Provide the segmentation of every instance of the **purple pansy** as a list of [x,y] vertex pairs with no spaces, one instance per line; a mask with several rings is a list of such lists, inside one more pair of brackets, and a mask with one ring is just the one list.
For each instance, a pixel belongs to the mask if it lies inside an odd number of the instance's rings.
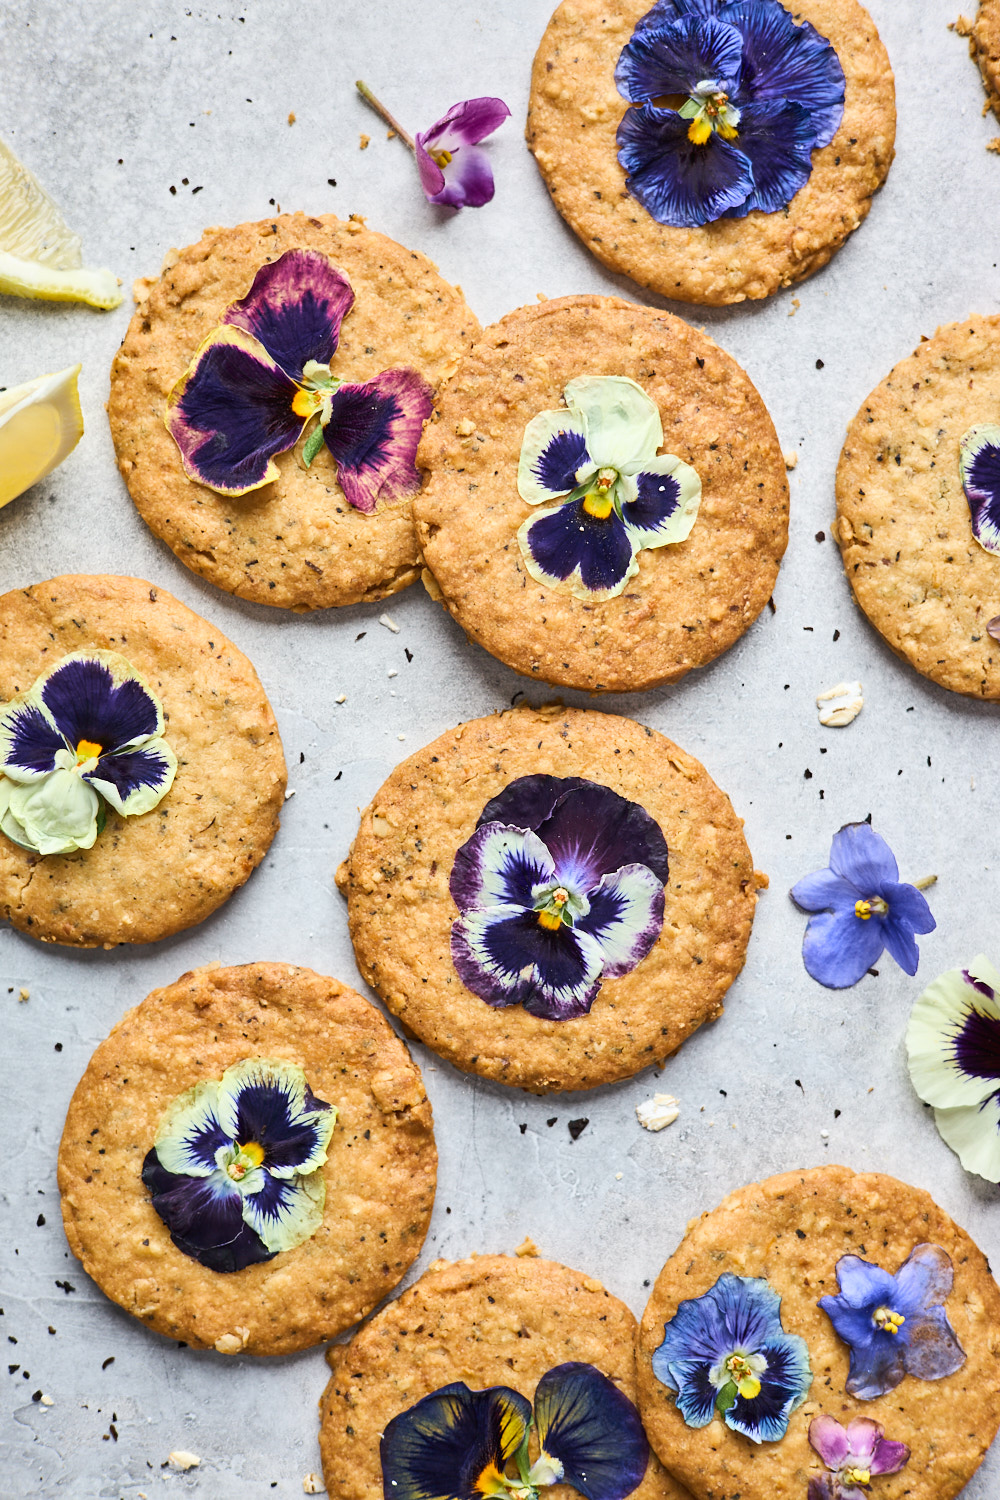
[[[1000,554],[1000,426],[993,424],[983,424],[972,427],[963,435],[960,445],[960,470],[963,486],[970,510],[973,535],[984,549],[995,554]],[[991,620],[989,629],[994,626],[997,621]]]
[[518,778],[487,805],[471,838],[458,850],[450,879],[450,892],[461,913],[452,926],[450,954],[463,984],[495,1008],[521,1004],[532,1015],[556,1021],[587,1014],[605,978],[617,977],[633,969],[650,952],[662,928],[668,864],[667,846],[660,828],[643,808],[600,784],[580,779],[538,775]]
[[[619,93],[635,107],[627,110],[618,130],[619,160],[628,175],[628,188],[658,222],[685,228],[726,217],[743,217],[755,209],[769,214],[785,206],[810,177],[812,151],[831,142],[842,117],[846,81],[836,51],[808,22],[797,23],[779,0],[660,0],[637,24],[620,57],[615,75]],[[654,101],[685,96],[678,109],[662,107]]]
[[839,1295],[820,1298],[818,1305],[827,1313],[838,1336],[850,1347],[850,1368],[845,1390],[860,1400],[872,1400],[894,1389],[908,1374],[924,1380],[937,1380],[957,1372],[966,1359],[943,1306],[953,1287],[952,1260],[940,1246],[924,1243],[916,1246],[896,1275],[855,1255],[843,1256],[836,1265]]
[[832,840],[829,867],[806,876],[793,887],[791,897],[801,909],[815,913],[807,925],[802,948],[804,964],[811,977],[829,988],[845,988],[858,982],[886,948],[906,974],[915,974],[920,957],[914,935],[932,932],[937,927],[926,900],[917,886],[899,881],[897,861],[885,840],[865,822],[842,826]]
[[482,97],[457,103],[439,120],[427,130],[415,134],[415,154],[422,187],[429,202],[458,209],[464,206],[479,207],[490,201],[494,194],[494,182],[489,160],[479,143],[497,130],[511,112],[500,98]]
[[886,1439],[881,1424],[866,1418],[854,1419],[845,1427],[832,1415],[822,1414],[813,1419],[808,1430],[809,1442],[831,1473],[810,1479],[807,1500],[867,1500],[872,1477],[899,1472],[908,1462],[910,1450],[905,1443]]
[[294,249],[258,269],[248,295],[225,310],[220,326],[209,334],[168,396],[165,423],[177,443],[186,474],[222,494],[242,495],[279,477],[273,457],[293,447],[310,421],[319,418],[302,451],[308,466],[324,441],[337,466],[339,483],[347,501],[358,510],[371,514],[380,500],[391,504],[420,488],[415,456],[424,423],[432,408],[432,389],[415,369],[391,369],[361,383],[346,382],[331,374],[330,363],[337,349],[341,323],[355,301],[349,281],[326,256],[314,250]]
[[[570,1362],[549,1370],[538,1383],[533,1405],[516,1391],[502,1386],[474,1392],[462,1381],[438,1389],[390,1420],[381,1439],[380,1452],[384,1500],[429,1500],[433,1497],[475,1500],[484,1495],[507,1495],[513,1500],[536,1500],[541,1489],[558,1483],[569,1485],[589,1500],[624,1500],[642,1481],[648,1462],[648,1444],[636,1407],[607,1376],[588,1363]],[[537,1433],[540,1455],[532,1464],[528,1452],[532,1429]]]

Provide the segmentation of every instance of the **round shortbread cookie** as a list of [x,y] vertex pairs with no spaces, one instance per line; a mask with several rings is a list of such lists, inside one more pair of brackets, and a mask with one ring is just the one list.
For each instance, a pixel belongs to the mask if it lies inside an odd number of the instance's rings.
[[847,575],[862,610],[891,647],[921,673],[948,689],[987,699],[1000,699],[1000,644],[987,631],[988,622],[1000,613],[1000,559],[976,542],[959,467],[960,440],[971,426],[995,422],[1000,405],[1000,315],[943,326],[896,367],[865,401],[849,427],[838,468],[836,486],[838,514],[835,529]]
[[[470,637],[516,670],[551,683],[604,691],[640,690],[677,680],[689,670],[710,662],[743,634],[770,598],[787,541],[788,485],[775,428],[759,394],[739,365],[706,336],[669,314],[608,297],[574,296],[516,310],[486,330],[438,399],[436,419],[427,425],[417,460],[430,476],[413,506],[423,553],[445,605]],[[539,413],[559,408],[568,382],[582,376],[626,376],[642,388],[660,411],[665,449],[695,469],[703,487],[699,514],[687,540],[638,552],[638,570],[618,596],[597,603],[542,585],[528,574],[515,534],[534,509],[518,494],[518,465],[526,427]]]
[[615,85],[615,67],[637,21],[650,10],[649,0],[564,0],[553,15],[535,56],[526,136],[556,207],[577,235],[602,263],[654,292],[677,300],[716,305],[763,298],[820,270],[865,217],[892,161],[895,130],[894,82],[889,60],[870,15],[854,0],[802,0],[793,7],[795,21],[808,20],[835,48],[847,79],[843,121],[829,145],[812,152],[812,174],[785,210],[682,228],[658,223],[626,188],[626,175],[617,158],[616,132],[628,106]]
[[[455,1262],[437,1261],[413,1285],[356,1334],[351,1343],[331,1349],[326,1356],[333,1372],[320,1403],[320,1444],[326,1489],[340,1500],[370,1500],[383,1492],[379,1442],[389,1420],[441,1387],[460,1380],[476,1391],[499,1385],[511,1387],[530,1400],[543,1374],[567,1361],[590,1363],[607,1375],[630,1400],[635,1401],[635,1320],[628,1308],[592,1278],[550,1260],[486,1255]],[[666,1473],[651,1450],[646,1474],[629,1500],[690,1500],[689,1493]],[[565,1484],[544,1488],[545,1500],[578,1500],[577,1492]]]
[[0,597],[0,698],[7,701],[30,690],[37,678],[66,654],[96,648],[125,656],[159,698],[166,718],[165,738],[179,762],[174,784],[152,812],[123,818],[108,805],[106,825],[91,849],[41,857],[0,836],[0,912],[13,926],[41,940],[82,947],[148,942],[172,935],[205,919],[244,883],[263,858],[278,830],[287,772],[275,717],[252,664],[217,629],[157,586],[129,577],[66,575]]
[[[160,1334],[224,1353],[283,1354],[332,1338],[359,1320],[398,1283],[420,1250],[430,1219],[437,1171],[431,1112],[418,1068],[380,1013],[352,989],[307,969],[264,963],[192,971],[129,1011],[94,1054],[72,1098],[60,1147],[58,1176],[64,1223],[71,1250],[108,1297]],[[268,1261],[228,1273],[216,1272],[175,1247],[140,1178],[144,1157],[154,1142],[159,1118],[176,1097],[201,1080],[216,1079],[233,1063],[253,1057],[279,1058],[300,1066],[314,1095],[339,1110],[322,1172],[327,1190],[321,1225],[310,1239]]]
[[989,103],[995,115],[1000,119],[1000,0],[980,0],[976,17],[971,26],[960,18],[956,28],[969,36],[970,53],[978,65]]
[[[700,764],[661,735],[628,719],[553,705],[551,709],[521,708],[467,723],[449,731],[396,768],[365,811],[349,857],[336,876],[349,904],[350,929],[361,974],[409,1030],[456,1067],[538,1093],[593,1087],[629,1076],[673,1053],[696,1028],[721,1014],[723,997],[743,966],[756,902],[757,882],[739,818]],[[666,837],[669,865],[663,926],[653,948],[632,971],[604,980],[588,1014],[555,1021],[530,1014],[520,1004],[493,1009],[462,983],[451,957],[451,930],[459,911],[448,888],[457,851],[471,837],[486,804],[516,778],[541,774],[595,781],[645,808]]]
[[137,283],[138,308],[113,363],[108,411],[119,467],[141,516],[189,568],[227,591],[254,602],[301,610],[379,600],[412,583],[419,574],[419,557],[408,500],[381,506],[370,516],[348,505],[336,477],[336,465],[323,445],[308,470],[301,461],[302,443],[275,458],[279,478],[238,498],[217,493],[185,475],[177,445],[164,424],[167,396],[227,307],[246,295],[260,267],[294,248],[322,251],[348,277],[356,298],[342,325],[331,372],[342,381],[366,381],[387,369],[415,368],[434,388],[450,374],[480,327],[459,291],[444,281],[428,258],[364,227],[362,220],[297,214],[207,231],[199,243],[169,254],[159,279]]
[[[969,1237],[923,1191],[883,1174],[856,1174],[846,1167],[832,1165],[783,1174],[740,1189],[690,1224],[686,1236],[659,1275],[642,1319],[638,1358],[640,1402],[645,1428],[662,1461],[702,1500],[740,1495],[741,1500],[804,1500],[809,1480],[827,1472],[807,1439],[810,1421],[822,1412],[845,1424],[862,1417],[882,1424],[886,1439],[908,1444],[912,1455],[900,1472],[879,1474],[875,1483],[881,1500],[951,1500],[976,1470],[1000,1423],[1000,1295],[986,1260]],[[725,1273],[765,1279],[780,1297],[783,1330],[806,1339],[813,1378],[806,1400],[793,1412],[782,1440],[756,1444],[715,1417],[705,1428],[687,1427],[668,1388],[655,1377],[650,1361],[681,1301],[700,1297]],[[856,1255],[895,1274],[917,1244],[936,1244],[952,1258],[955,1285],[944,1307],[968,1360],[955,1374],[931,1381],[908,1376],[888,1394],[866,1401],[845,1394],[849,1353],[817,1299],[838,1293],[836,1266],[841,1256]]]

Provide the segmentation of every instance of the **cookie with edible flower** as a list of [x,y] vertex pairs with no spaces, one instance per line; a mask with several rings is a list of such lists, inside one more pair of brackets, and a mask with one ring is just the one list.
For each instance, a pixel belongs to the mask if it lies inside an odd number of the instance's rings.
[[420,479],[413,458],[435,391],[479,329],[461,294],[442,280],[429,260],[366,228],[363,221],[295,214],[208,232],[200,242],[170,256],[160,279],[137,283],[140,304],[113,364],[109,414],[119,467],[142,516],[188,566],[232,594],[285,608],[306,609],[380,599],[415,580],[419,567],[410,503]]
[[776,0],[629,0],[619,0],[611,14],[598,0],[563,0],[549,22],[535,57],[526,137],[557,208],[588,248],[606,265],[662,295],[695,303],[723,304],[767,296],[816,272],[862,221],[892,161],[895,126],[894,86],[889,62],[871,17],[855,0],[804,0],[795,6]]
[[96,1051],[72,1098],[60,1147],[59,1182],[68,1245],[105,1294],[160,1334],[223,1353],[285,1354],[335,1336],[360,1319],[396,1285],[418,1253],[429,1223],[437,1168],[431,1114],[419,1071],[384,1019],[367,1001],[337,981],[294,966],[263,963],[233,968],[205,967],[152,994],[124,1017]]

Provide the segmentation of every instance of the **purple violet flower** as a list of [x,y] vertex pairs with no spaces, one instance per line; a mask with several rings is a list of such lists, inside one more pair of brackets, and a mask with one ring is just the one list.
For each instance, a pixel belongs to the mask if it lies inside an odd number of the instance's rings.
[[482,206],[493,199],[494,181],[488,157],[478,144],[494,133],[511,113],[503,100],[493,97],[480,97],[455,103],[445,115],[426,130],[411,137],[362,80],[357,80],[356,87],[364,99],[385,121],[415,156],[422,187],[429,202],[457,209]]
[[801,909],[815,913],[807,925],[802,948],[804,965],[812,977],[828,988],[846,988],[858,982],[886,948],[903,970],[911,975],[917,971],[919,953],[913,934],[932,932],[937,925],[920,890],[914,885],[900,882],[897,863],[887,843],[866,822],[842,826],[832,841],[829,867],[804,877],[792,888],[791,897]]
[[809,1443],[832,1473],[810,1479],[807,1500],[866,1500],[872,1477],[899,1472],[908,1462],[910,1450],[905,1443],[884,1439],[882,1424],[865,1418],[854,1419],[845,1427],[832,1415],[822,1414],[812,1420],[808,1430]]
[[[982,424],[971,428],[963,435],[960,445],[960,470],[963,486],[970,509],[973,535],[978,543],[986,550],[994,554],[1000,553],[1000,427],[995,424]],[[996,622],[992,619],[988,628],[990,635]]]
[[843,1256],[836,1265],[839,1295],[822,1297],[817,1304],[828,1314],[837,1335],[850,1347],[850,1366],[845,1390],[859,1400],[872,1400],[896,1388],[907,1374],[925,1380],[938,1380],[956,1372],[967,1360],[943,1307],[953,1287],[952,1260],[941,1247],[925,1243],[916,1246],[896,1275],[855,1255]]

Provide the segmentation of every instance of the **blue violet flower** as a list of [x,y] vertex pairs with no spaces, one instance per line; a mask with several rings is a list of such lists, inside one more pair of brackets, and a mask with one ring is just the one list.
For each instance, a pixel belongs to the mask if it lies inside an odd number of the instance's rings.
[[[485,1496],[503,1496],[510,1500],[537,1500],[540,1489],[557,1484],[568,1484],[589,1500],[622,1500],[640,1484],[648,1464],[648,1443],[636,1408],[609,1378],[589,1364],[572,1361],[549,1370],[538,1383],[533,1404],[507,1386],[474,1391],[461,1381],[442,1387],[389,1421],[380,1448],[385,1500],[478,1500]],[[528,1444],[534,1428],[540,1447],[539,1457],[531,1463]]]
[[494,182],[488,154],[479,147],[481,142],[496,131],[511,114],[503,100],[493,97],[480,97],[458,102],[425,131],[410,135],[379,100],[364,81],[356,80],[356,88],[368,104],[379,114],[414,155],[424,195],[430,203],[451,208],[480,207],[491,201],[494,195]]
[[321,1226],[326,1187],[321,1171],[337,1117],[337,1108],[313,1096],[300,1067],[279,1059],[247,1059],[226,1069],[220,1080],[201,1081],[176,1098],[161,1118],[154,1147],[145,1155],[141,1178],[151,1194],[153,1207],[165,1223],[177,1248],[214,1271],[235,1272],[305,1242]]
[[[865,822],[842,826],[832,840],[829,867],[804,877],[792,888],[791,897],[800,908],[813,913],[803,939],[802,957],[809,975],[828,988],[844,988],[856,984],[886,949],[909,976],[917,971],[919,954],[914,935],[932,932],[937,926],[919,886],[900,882],[897,863],[886,841]],[[919,884],[933,884],[934,876]]]
[[811,176],[813,149],[830,144],[840,124],[845,96],[844,72],[832,46],[807,22],[797,23],[779,0],[660,0],[637,24],[620,57],[615,75],[618,92],[635,107],[626,111],[618,130],[619,161],[627,173],[627,187],[658,223],[690,228],[726,217],[743,217],[755,209],[770,214],[786,206]]
[[972,426],[963,436],[960,445],[960,470],[963,486],[970,510],[973,536],[986,551],[1000,555],[1000,426],[993,424]]
[[839,1295],[820,1298],[818,1305],[827,1313],[839,1338],[849,1345],[850,1360],[846,1391],[859,1400],[872,1400],[895,1389],[907,1374],[928,1381],[952,1375],[965,1363],[966,1356],[942,1306],[953,1288],[952,1260],[941,1247],[925,1243],[916,1246],[896,1275],[855,1255],[843,1256],[836,1265]]
[[845,1427],[831,1415],[821,1414],[811,1421],[808,1431],[809,1442],[830,1472],[810,1479],[807,1500],[867,1500],[872,1477],[899,1472],[909,1460],[910,1448],[902,1442],[885,1439],[882,1425],[865,1417],[852,1420]]
[[529,574],[545,586],[591,602],[609,599],[621,593],[638,568],[638,551],[685,541],[696,521],[702,488],[696,471],[673,454],[657,454],[664,440],[658,408],[640,386],[626,377],[586,376],[571,381],[564,389],[566,408],[538,413],[525,429],[518,469],[518,492],[530,506],[547,505],[521,525],[516,536]]
[[432,408],[432,389],[413,369],[392,369],[361,383],[346,382],[331,372],[342,321],[355,302],[348,278],[325,255],[313,250],[293,249],[258,269],[247,296],[225,309],[220,325],[204,339],[188,368],[168,394],[165,422],[178,447],[188,477],[222,494],[238,496],[270,483],[280,476],[273,458],[294,446],[314,418],[319,419],[303,446],[302,461],[309,467],[323,443],[337,465],[337,479],[348,503],[365,514],[411,494],[420,487],[415,457],[424,422]]
[[486,805],[473,836],[457,851],[449,888],[461,914],[452,925],[451,954],[461,982],[488,1004],[497,1008],[521,1004],[531,1015],[560,1021],[588,1013],[604,980],[630,972],[650,952],[662,929],[668,864],[667,841],[646,810],[604,786],[582,779],[535,775],[516,779]]
[[165,721],[161,705],[146,683],[123,657],[109,651],[97,650],[68,654],[36,680],[29,692],[0,708],[0,831],[18,846],[42,855],[64,854],[91,848],[104,825],[107,805],[123,817],[142,815],[156,807],[173,783],[178,761],[163,737]]
[[756,1442],[780,1440],[785,1434],[791,1413],[806,1399],[812,1380],[807,1343],[800,1336],[786,1333],[781,1325],[779,1296],[765,1279],[741,1277],[727,1272],[702,1296],[681,1302],[673,1319],[666,1323],[664,1340],[652,1356],[653,1372],[660,1382],[676,1393],[676,1404],[687,1426],[704,1428],[718,1413],[729,1427]]

